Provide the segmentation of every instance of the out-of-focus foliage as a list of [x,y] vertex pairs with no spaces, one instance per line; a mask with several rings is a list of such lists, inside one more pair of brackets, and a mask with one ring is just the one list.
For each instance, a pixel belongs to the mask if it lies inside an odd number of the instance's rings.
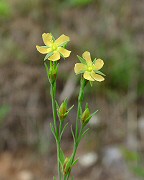
[[133,172],[133,173],[139,177],[144,178],[144,164],[141,163],[142,159],[139,154],[138,152],[132,151],[125,149],[123,150],[123,154],[130,168]]
[[136,56],[136,54],[131,44],[131,42],[123,42],[119,44],[114,46],[113,45],[112,52],[113,50],[113,55],[112,57],[108,57],[109,61],[108,68],[108,73],[107,73],[109,76],[108,80],[110,81],[111,88],[118,90],[126,90],[133,81],[134,78],[137,78],[138,62]]
[[93,0],[70,0],[66,1],[68,0],[64,1],[70,6],[75,6],[80,7],[85,6],[91,3]]
[[137,165],[137,166],[133,168],[133,171],[135,174],[136,175],[139,177],[144,178],[144,166]]
[[4,106],[0,106],[0,124],[1,126],[3,122],[6,117],[10,111],[10,106],[6,105],[2,105]]
[[8,0],[0,0],[0,18],[5,18],[9,17],[11,13],[11,9],[7,1]]

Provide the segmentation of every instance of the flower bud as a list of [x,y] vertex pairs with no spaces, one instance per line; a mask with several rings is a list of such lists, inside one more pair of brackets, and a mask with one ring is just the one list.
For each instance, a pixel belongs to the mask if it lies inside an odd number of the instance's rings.
[[68,113],[67,108],[67,100],[65,100],[60,106],[58,110],[58,113],[61,120],[63,120],[67,117]]
[[84,126],[88,123],[91,118],[90,109],[89,111],[88,105],[85,109],[85,110],[82,114],[81,119],[83,127]]
[[58,69],[58,64],[56,65],[50,65],[50,68],[48,74],[50,82],[52,83],[57,79]]
[[66,158],[63,165],[63,171],[64,175],[68,174],[71,170],[71,164],[70,163],[71,159],[67,157]]

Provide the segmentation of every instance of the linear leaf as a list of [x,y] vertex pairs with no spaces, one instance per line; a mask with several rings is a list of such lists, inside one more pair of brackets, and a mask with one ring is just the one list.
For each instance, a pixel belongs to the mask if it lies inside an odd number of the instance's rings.
[[100,71],[96,70],[94,70],[95,72],[96,73],[100,75],[107,76],[105,74]]
[[87,132],[88,132],[89,128],[87,129],[83,132],[82,137],[84,137]]
[[65,130],[68,125],[68,123],[66,123],[62,130],[61,134],[60,135],[60,139],[61,139],[63,134]]
[[76,165],[78,162],[79,158],[75,160],[72,164],[72,166]]
[[49,57],[53,55],[53,52],[48,53],[45,57],[44,60],[44,61],[48,59]]
[[78,58],[80,62],[87,65],[86,61],[84,61],[86,60],[81,57],[77,55]]

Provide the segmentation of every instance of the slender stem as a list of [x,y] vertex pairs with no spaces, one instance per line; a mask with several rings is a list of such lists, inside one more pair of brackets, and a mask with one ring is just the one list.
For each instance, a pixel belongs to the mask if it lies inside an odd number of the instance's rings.
[[61,136],[62,128],[63,123],[62,123],[60,119],[59,130],[59,138]]
[[[53,80],[53,77],[49,77],[49,70],[47,65],[45,62],[45,66],[48,78],[50,82],[51,87],[50,88],[50,92],[52,103],[53,119],[54,123],[54,127],[56,139],[57,151],[57,160],[58,170],[58,174],[59,180],[61,180],[61,172],[59,159],[60,155],[60,141],[59,136],[60,138],[59,134],[59,132],[60,134],[59,129],[57,125],[57,117],[56,104],[55,99],[56,101],[56,80],[57,79]],[[57,65],[51,62],[50,63],[50,70],[53,70],[51,69],[56,67],[53,67]]]
[[[77,141],[78,142],[75,142],[74,146],[74,150],[73,151],[71,163],[73,163],[75,158],[78,147],[82,136],[84,127],[82,126],[80,129],[79,135]],[[64,180],[68,180],[70,176],[70,172],[69,172],[64,179]]]
[[[80,89],[78,99],[78,105],[77,114],[76,123],[75,138],[74,147],[72,157],[71,164],[73,163],[75,158],[79,143],[80,143],[81,138],[83,131],[83,127],[82,125],[79,131],[79,122],[82,112],[82,104],[84,96],[84,88],[86,84],[86,80],[82,77],[81,78]],[[68,180],[70,175],[70,171],[65,178],[64,179],[64,180]]]
[[78,136],[78,130],[79,120],[81,115],[82,107],[82,103],[84,96],[84,88],[86,84],[86,82],[84,78],[81,78],[81,82],[79,94],[78,99],[78,106],[77,113],[76,124],[75,137],[77,140]]
[[54,122],[54,126],[56,134],[57,135],[58,135],[57,124],[56,120],[57,116],[56,107],[55,99],[56,93],[56,82],[52,83],[54,84],[51,83],[51,94],[52,104],[53,118]]
[[56,94],[56,81],[53,81],[55,82],[51,84],[51,91],[52,105],[53,116],[54,124],[55,131],[57,139],[56,141],[57,147],[57,157],[58,171],[58,175],[60,180],[61,180],[61,175],[60,164],[59,160],[60,154],[60,146],[59,135],[59,131],[57,126],[56,117],[57,119],[56,105],[55,101],[56,97],[55,98]]

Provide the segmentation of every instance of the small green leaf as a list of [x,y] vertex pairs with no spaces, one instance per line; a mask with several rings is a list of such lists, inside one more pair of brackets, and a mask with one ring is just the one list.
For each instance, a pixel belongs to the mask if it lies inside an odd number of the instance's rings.
[[66,165],[66,173],[70,168],[71,170],[71,165],[72,161],[71,163],[72,159],[70,156],[69,160]]
[[53,134],[56,140],[57,140],[57,139],[54,128],[52,124],[53,123],[50,123],[50,127]]
[[92,87],[93,83],[92,81],[88,81],[90,82],[90,86]]
[[57,111],[59,108],[59,106],[57,101],[55,100]]
[[55,39],[51,32],[50,33],[52,37],[52,40],[55,41]]
[[60,135],[60,139],[61,139],[63,134],[65,130],[68,125],[68,123],[66,123]]
[[49,57],[53,55],[53,52],[48,53],[45,57],[44,60],[45,62]]
[[59,46],[65,48],[66,48],[69,41],[63,43]]
[[75,160],[72,164],[72,166],[76,165],[78,162],[79,158]]
[[87,132],[88,132],[89,128],[87,129],[83,132],[82,137],[84,137]]
[[77,55],[78,58],[80,62],[86,65],[87,65],[86,61],[84,61],[86,60],[81,57]]
[[97,109],[95,112],[91,114],[91,117],[95,115],[98,111]]
[[62,53],[60,53],[61,57],[65,60],[65,58]]
[[73,104],[68,110],[69,113],[74,106]]
[[75,136],[71,125],[71,131],[74,141],[75,144]]
[[93,60],[93,63],[94,65],[97,59],[96,58]]
[[62,164],[63,165],[65,160],[65,156],[61,148],[60,151],[60,157],[59,157]]
[[46,69],[47,75],[49,70],[48,67],[48,66],[46,62],[44,62],[44,64]]
[[100,75],[107,76],[105,74],[100,71],[96,70],[94,70],[95,72],[96,73]]

